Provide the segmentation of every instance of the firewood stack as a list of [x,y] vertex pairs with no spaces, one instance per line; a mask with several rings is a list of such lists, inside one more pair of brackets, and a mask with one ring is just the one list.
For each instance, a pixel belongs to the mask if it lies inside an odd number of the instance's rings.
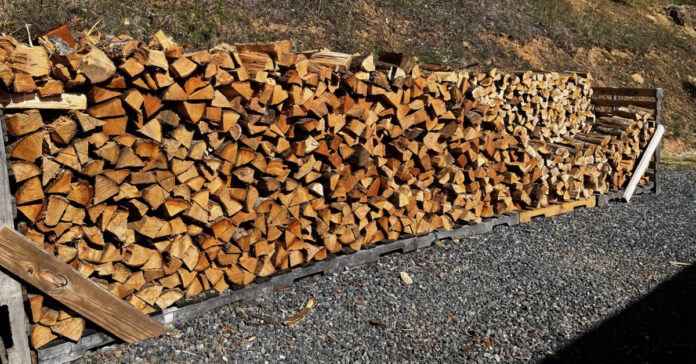
[[[645,118],[610,117],[592,126],[590,75],[546,73],[505,74],[494,70],[484,73],[421,69],[415,59],[397,54],[351,55],[327,51],[292,53],[290,41],[251,44],[221,45],[210,50],[184,53],[184,48],[159,32],[147,43],[124,37],[95,40],[84,33],[73,46],[56,36],[42,37],[40,46],[30,47],[7,37],[0,38],[0,76],[6,93],[34,93],[45,96],[67,92],[87,94],[89,105],[85,111],[15,110],[4,117],[12,144],[8,147],[19,231],[142,312],[152,313],[207,290],[223,291],[298,265],[406,234],[420,234],[516,210],[590,196],[623,185],[651,130],[645,128]],[[59,335],[77,341],[85,324],[57,308],[46,307],[34,296],[32,343],[37,349]]]
[[[654,110],[633,106],[627,107],[619,107],[614,110],[599,117],[592,130],[605,144],[601,147],[608,157],[608,161],[614,173],[611,174],[611,186],[624,186],[632,176],[642,151],[647,145],[656,128]],[[642,176],[641,184],[647,183],[647,176]]]

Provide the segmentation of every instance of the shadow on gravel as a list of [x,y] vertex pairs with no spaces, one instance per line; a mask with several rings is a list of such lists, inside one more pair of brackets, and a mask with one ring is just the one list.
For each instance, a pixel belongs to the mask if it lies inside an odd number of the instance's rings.
[[616,315],[606,320],[590,331],[584,334],[555,354],[544,359],[541,363],[660,363],[664,362],[673,363],[696,360],[696,265],[691,265],[680,272],[668,281],[662,283],[654,290]]

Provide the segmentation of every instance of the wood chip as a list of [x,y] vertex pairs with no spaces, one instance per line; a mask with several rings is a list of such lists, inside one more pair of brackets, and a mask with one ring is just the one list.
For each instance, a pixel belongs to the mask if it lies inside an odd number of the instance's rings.
[[314,307],[315,303],[314,299],[310,296],[307,301],[304,308],[298,313],[287,318],[282,321],[284,325],[289,327],[293,326],[298,323],[307,316],[310,310]]
[[400,276],[403,281],[408,285],[413,284],[413,280],[411,278],[406,272],[402,271],[401,273],[400,271]]

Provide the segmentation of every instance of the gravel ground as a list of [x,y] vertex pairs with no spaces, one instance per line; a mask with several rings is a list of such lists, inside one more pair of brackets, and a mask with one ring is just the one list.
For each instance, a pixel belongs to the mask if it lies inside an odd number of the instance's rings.
[[[502,227],[492,233],[457,242],[443,242],[422,251],[385,256],[376,264],[327,276],[311,277],[266,297],[217,309],[195,320],[177,324],[163,337],[128,345],[112,345],[89,353],[79,362],[342,362],[346,363],[443,361],[448,362],[511,362],[535,360],[562,361],[612,361],[628,357],[641,361],[653,361],[670,356],[696,355],[692,320],[696,288],[696,244],[696,169],[665,170],[662,195],[637,195],[629,204],[617,203],[511,227]],[[304,306],[310,296],[317,303],[304,320],[291,327],[284,327],[281,322]],[[400,275],[405,271],[414,282],[407,285]]]

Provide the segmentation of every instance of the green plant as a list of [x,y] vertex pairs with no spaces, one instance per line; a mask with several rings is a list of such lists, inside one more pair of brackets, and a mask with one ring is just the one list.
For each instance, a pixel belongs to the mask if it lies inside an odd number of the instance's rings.
[[419,60],[424,63],[437,64],[441,65],[442,63],[443,65],[443,60],[438,56],[436,55],[426,54],[419,57]]

